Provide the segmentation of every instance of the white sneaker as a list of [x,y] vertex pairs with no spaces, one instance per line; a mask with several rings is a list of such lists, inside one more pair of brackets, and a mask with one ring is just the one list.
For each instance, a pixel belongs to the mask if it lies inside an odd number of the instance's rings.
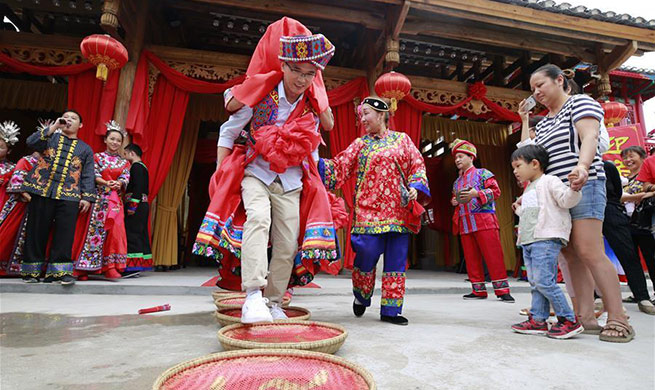
[[271,315],[274,321],[275,320],[283,320],[288,319],[288,317],[282,308],[277,304],[273,304],[270,310]]
[[248,324],[267,322],[272,322],[273,320],[271,313],[267,307],[268,299],[262,297],[261,293],[249,295],[243,305],[242,310],[241,323]]

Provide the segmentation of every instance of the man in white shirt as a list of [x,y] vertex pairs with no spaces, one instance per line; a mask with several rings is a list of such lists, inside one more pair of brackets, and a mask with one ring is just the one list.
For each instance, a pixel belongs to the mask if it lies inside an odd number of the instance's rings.
[[[241,196],[247,217],[244,224],[241,251],[241,270],[242,288],[246,290],[247,297],[242,310],[241,323],[270,322],[274,319],[288,318],[280,306],[294,266],[294,259],[298,251],[298,239],[300,228],[300,198],[302,191],[303,168],[299,165],[288,165],[285,170],[271,168],[271,163],[262,154],[255,152],[254,144],[268,140],[259,140],[256,135],[258,129],[268,126],[276,126],[281,128],[309,112],[309,104],[305,105],[305,93],[333,55],[335,49],[323,35],[284,37],[280,38],[280,51],[278,56],[283,78],[264,99],[251,107],[238,101],[229,90],[225,92],[226,109],[233,113],[221,127],[217,151],[217,168],[231,154],[235,141],[242,132],[249,140],[244,177],[241,183]],[[319,118],[324,127],[331,129],[333,122],[332,112],[328,109],[314,117],[311,131],[318,135]],[[267,252],[269,241],[272,246],[272,256],[269,266]],[[316,146],[310,154],[314,160],[318,160],[318,151]],[[270,300],[270,311],[267,306]],[[261,291],[265,287],[263,297]]]

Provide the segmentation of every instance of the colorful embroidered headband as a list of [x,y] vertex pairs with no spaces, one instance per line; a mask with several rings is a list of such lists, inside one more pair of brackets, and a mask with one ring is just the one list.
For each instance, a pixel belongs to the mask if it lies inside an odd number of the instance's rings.
[[0,140],[4,141],[8,146],[13,146],[19,141],[18,136],[20,132],[20,129],[16,123],[12,121],[4,121],[0,126]]
[[459,139],[455,139],[450,145],[451,153],[454,157],[457,153],[463,153],[475,158],[477,157],[477,150],[475,146],[471,142],[464,140]]
[[114,120],[110,120],[112,121],[106,123],[107,133],[111,131],[115,131],[120,133],[124,140],[127,136],[127,132],[123,129],[119,123]]
[[278,57],[281,61],[296,62],[310,62],[323,71],[334,54],[335,48],[329,40],[321,34],[316,34],[309,36],[305,35],[291,36],[282,36],[280,39],[280,49]]

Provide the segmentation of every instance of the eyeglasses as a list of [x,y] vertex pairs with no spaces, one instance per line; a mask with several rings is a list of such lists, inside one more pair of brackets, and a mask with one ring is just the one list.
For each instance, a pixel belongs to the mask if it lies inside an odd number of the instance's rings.
[[316,76],[316,72],[311,71],[313,72],[304,73],[298,68],[286,62],[285,63],[285,64],[290,70],[294,76],[302,79],[311,80]]

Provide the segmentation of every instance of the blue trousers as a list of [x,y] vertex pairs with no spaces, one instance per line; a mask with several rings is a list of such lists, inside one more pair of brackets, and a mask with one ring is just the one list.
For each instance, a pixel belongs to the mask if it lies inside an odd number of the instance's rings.
[[390,316],[399,316],[402,312],[405,290],[405,275],[409,242],[409,233],[396,233],[393,232],[373,235],[369,234],[351,234],[351,241],[352,247],[356,254],[352,276],[353,292],[356,299],[365,306],[370,306],[375,284],[375,271],[380,255],[384,254],[384,272],[382,279],[381,315]]
[[528,279],[531,286],[532,298],[531,314],[536,321],[545,321],[549,316],[551,303],[555,312],[558,317],[564,317],[573,322],[575,321],[575,314],[569,305],[563,292],[556,282],[557,276],[557,259],[563,244],[556,240],[546,240],[536,242],[522,246],[524,262],[527,270]]

